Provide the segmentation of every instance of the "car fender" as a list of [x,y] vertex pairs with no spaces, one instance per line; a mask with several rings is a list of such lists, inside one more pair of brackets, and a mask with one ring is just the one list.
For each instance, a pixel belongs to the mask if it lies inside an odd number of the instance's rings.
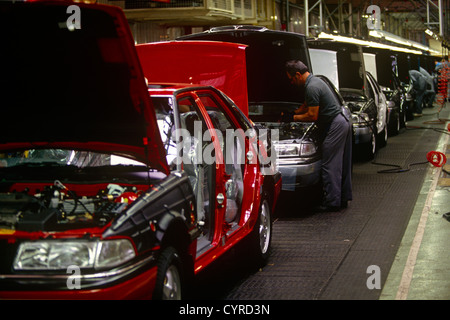
[[184,233],[188,234],[188,231],[184,222],[185,222],[185,218],[181,213],[174,211],[170,211],[168,210],[166,214],[161,215],[157,222],[157,228],[155,234],[158,241],[161,246],[163,239],[168,229],[176,224],[181,224],[182,228],[178,226],[175,228],[180,229],[184,229]]
[[164,235],[174,221],[183,225],[187,235],[191,235],[186,240],[191,243],[197,234],[196,213],[195,203],[192,188],[186,175],[182,174],[173,173],[159,183],[150,186],[149,190],[135,201],[125,213],[115,219],[103,235],[103,238],[122,236],[127,236],[134,240],[137,251],[146,251],[161,246]]

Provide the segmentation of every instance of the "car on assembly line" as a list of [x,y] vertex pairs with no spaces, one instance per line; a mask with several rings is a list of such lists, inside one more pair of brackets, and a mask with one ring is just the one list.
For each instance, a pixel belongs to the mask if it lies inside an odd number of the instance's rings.
[[[253,122],[265,128],[278,132],[278,136],[274,145],[277,156],[276,162],[283,179],[282,189],[286,191],[302,190],[320,187],[321,179],[321,152],[317,129],[314,123],[298,122],[285,123],[280,121],[281,112],[296,110],[304,101],[304,91],[291,85],[286,75],[285,64],[288,60],[297,59],[303,61],[311,69],[311,64],[305,35],[297,33],[270,30],[264,27],[244,25],[233,25],[213,28],[204,32],[186,35],[178,38],[176,42],[203,41],[211,41],[219,43],[231,43],[238,44],[245,48],[245,61],[236,61],[229,58],[230,64],[237,68],[238,63],[244,66],[239,77],[231,78],[230,83],[246,81],[248,89],[248,95],[243,99],[237,96],[236,99],[245,100],[245,111]],[[217,56],[221,50],[195,53],[202,56],[202,61],[207,61],[212,56]],[[183,59],[192,59],[193,54],[187,54],[183,51]],[[224,87],[223,91],[234,100],[235,96]],[[208,73],[204,67],[206,75],[214,73]],[[241,107],[242,103],[236,103]]]
[[387,101],[387,120],[388,130],[390,135],[397,135],[402,128],[406,127],[407,104],[406,101],[406,91],[401,84],[401,83],[397,74],[397,58],[396,53],[386,49],[382,49],[367,47],[363,47],[365,64],[365,68],[369,71],[384,94]]
[[355,44],[324,40],[316,40],[310,39],[308,43],[310,55],[315,72],[326,76],[334,81],[334,85],[338,88],[352,114],[354,133],[354,154],[367,159],[373,159],[378,149],[386,145],[388,136],[387,118],[388,114],[386,97],[373,77],[365,68],[363,54],[361,46]]
[[[266,134],[261,134],[261,129],[254,126],[230,98],[214,87],[193,85],[149,83],[149,93],[154,107],[169,165],[173,172],[184,172],[188,177],[194,193],[199,235],[196,241],[195,272],[198,273],[229,249],[244,241],[257,264],[264,264],[270,253],[273,214],[281,188],[281,175],[266,156],[268,143]],[[259,161],[265,156],[267,160]]]
[[[182,40],[142,44],[136,46],[145,73],[151,81],[165,82],[169,81],[212,84],[227,94],[252,121],[257,126],[268,131],[272,144],[270,156],[283,176],[282,189],[289,191],[307,187],[320,186],[321,156],[321,145],[317,126],[310,122],[298,122],[284,123],[279,120],[281,112],[294,110],[300,105],[301,93],[289,91],[293,88],[287,80],[284,64],[289,58],[296,58],[308,61],[309,58],[300,56],[306,52],[301,50],[302,36],[281,32],[273,32],[263,28],[236,27],[236,34],[241,36],[237,38],[246,44],[231,42],[204,40]],[[338,91],[326,77],[322,77],[335,95],[336,99],[345,112],[349,113]],[[226,27],[223,32],[217,32],[227,40],[235,38]],[[264,90],[259,90],[258,84],[265,85]],[[257,65],[270,65],[260,70]],[[248,92],[242,89],[249,85]],[[278,91],[271,85],[277,85]],[[257,55],[258,61],[252,60]]]
[[[211,86],[154,84],[147,85],[126,19],[120,8],[98,4],[76,3],[82,18],[81,30],[71,25],[67,8],[75,3],[65,1],[0,2],[0,32],[3,45],[9,49],[0,51],[0,57],[4,64],[0,78],[0,86],[3,102],[0,129],[0,299],[181,299],[197,274],[241,242],[262,263],[270,253],[272,212],[280,190],[281,179],[271,165],[262,166],[254,150],[268,145],[259,141],[258,131],[226,95]],[[222,131],[234,133],[228,144]],[[227,154],[235,155],[228,161]]]
[[367,159],[373,159],[380,148],[386,146],[388,138],[388,125],[387,121],[388,113],[388,107],[386,98],[384,94],[376,81],[370,73],[366,71],[365,74],[367,86],[364,90],[360,90],[351,88],[341,88],[340,92],[352,113],[355,136],[355,144],[357,155]]

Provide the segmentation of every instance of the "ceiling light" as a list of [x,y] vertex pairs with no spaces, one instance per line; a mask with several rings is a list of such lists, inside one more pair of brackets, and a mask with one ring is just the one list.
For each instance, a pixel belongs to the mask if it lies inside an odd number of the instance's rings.
[[422,54],[422,52],[420,51],[404,48],[394,46],[370,41],[361,40],[353,38],[336,35],[328,34],[321,32],[318,36],[318,38],[327,39],[331,39],[340,42],[352,43],[365,46],[369,46],[369,47],[385,49],[403,52],[417,54]]

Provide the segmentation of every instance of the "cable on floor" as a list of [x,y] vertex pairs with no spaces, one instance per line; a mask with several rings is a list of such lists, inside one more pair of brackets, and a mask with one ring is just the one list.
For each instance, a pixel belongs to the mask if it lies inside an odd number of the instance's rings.
[[428,152],[426,157],[427,161],[411,163],[409,164],[405,168],[399,165],[390,164],[373,161],[372,164],[377,165],[393,167],[394,168],[381,170],[377,171],[377,173],[401,173],[410,171],[412,166],[430,163],[436,167],[442,167],[442,171],[448,174],[450,173],[443,168],[447,160],[446,156],[444,153],[437,151]]

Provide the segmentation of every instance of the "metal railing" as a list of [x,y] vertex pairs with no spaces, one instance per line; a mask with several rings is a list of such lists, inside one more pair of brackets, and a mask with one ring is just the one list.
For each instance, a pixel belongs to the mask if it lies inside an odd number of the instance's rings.
[[97,0],[97,3],[110,4],[122,7],[123,10],[144,9],[163,9],[178,8],[201,9],[209,10],[220,15],[220,14],[241,19],[252,19],[256,18],[256,8],[258,0],[162,0],[158,1],[140,0]]

